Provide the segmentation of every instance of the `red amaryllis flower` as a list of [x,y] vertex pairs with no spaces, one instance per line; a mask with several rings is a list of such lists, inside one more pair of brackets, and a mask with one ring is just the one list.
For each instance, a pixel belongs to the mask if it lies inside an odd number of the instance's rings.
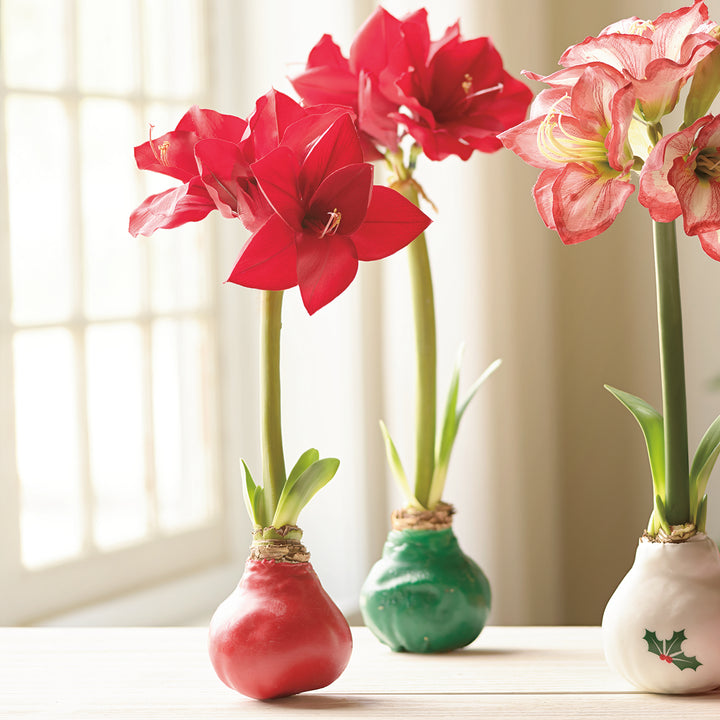
[[709,20],[707,7],[702,0],[696,0],[692,6],[660,15],[654,22],[632,17],[610,25],[596,37],[588,37],[580,44],[570,47],[561,57],[560,64],[570,71],[560,71],[544,80],[549,83],[566,82],[577,72],[577,67],[597,62],[606,64],[620,71],[632,83],[640,112],[647,122],[656,123],[675,107],[681,88],[692,75],[697,64],[717,46],[718,41],[708,34],[717,26]]
[[358,134],[351,118],[346,115],[334,121],[303,158],[289,145],[282,144],[252,165],[252,172],[275,213],[250,237],[228,280],[244,286],[269,290],[280,290],[299,285],[303,303],[311,315],[341,293],[356,275],[359,260],[368,261],[386,257],[407,245],[426,228],[430,221],[418,208],[395,191],[372,183],[373,167],[364,162]]
[[278,147],[282,141],[290,145],[299,156],[303,157],[322,132],[337,118],[348,113],[348,109],[332,106],[319,106],[305,109],[288,95],[272,90],[257,100],[255,110],[248,120],[248,127],[240,143],[218,138],[203,139],[195,147],[195,155],[205,188],[223,217],[240,219],[251,232],[257,231],[274,212],[260,188],[251,169],[251,164]]
[[179,180],[184,184],[149,197],[131,214],[129,228],[131,235],[150,235],[156,230],[162,228],[173,228],[188,222],[201,220],[216,207],[200,178],[194,153],[195,146],[202,138],[218,138],[234,142],[240,141],[247,126],[246,122],[239,118],[194,106],[182,117],[175,130],[156,139],[152,139],[134,149],[138,168],[163,173]]
[[616,70],[599,65],[586,68],[569,96],[563,89],[551,88],[540,93],[531,111],[535,117],[501,134],[502,143],[530,164],[543,170],[534,188],[536,206],[545,224],[558,232],[564,244],[572,244],[594,237],[609,227],[634,189],[628,178],[635,159],[628,141],[628,130],[633,116],[634,98],[631,85]]
[[705,252],[715,260],[720,260],[720,116],[706,116],[698,120],[689,127],[662,138],[653,150],[643,168],[640,179],[639,201],[648,209],[652,218],[659,222],[670,222],[682,213],[685,233],[689,235],[697,235]]
[[456,155],[466,161],[474,150],[492,152],[503,147],[497,134],[523,121],[533,94],[523,83],[509,75],[503,68],[502,59],[488,37],[462,40],[458,23],[448,28],[441,40],[431,42],[427,22],[415,22],[402,24],[404,40],[410,60],[409,70],[395,81],[403,96],[403,105],[410,113],[399,112],[395,118],[405,125],[409,134],[421,145],[426,156],[432,160],[441,160],[450,155]]
[[501,58],[487,37],[465,41],[461,38],[458,24],[451,26],[439,41],[430,41],[426,10],[419,10],[399,20],[382,8],[378,8],[360,29],[352,44],[348,60],[328,35],[324,36],[311,52],[305,72],[292,80],[293,86],[306,102],[335,102],[349,105],[357,111],[359,128],[376,144],[395,152],[400,137],[406,132],[412,135],[430,159],[439,160],[453,154],[467,160],[474,150],[490,152],[501,148],[497,134],[523,120],[532,95],[527,87],[504,71]]
[[[329,35],[325,34],[310,52],[304,72],[290,80],[294,88],[307,104],[334,103],[352,108],[357,114],[366,159],[371,160],[382,156],[376,145],[395,152],[401,132],[391,114],[399,109],[401,102],[395,80],[408,68],[408,58],[401,31],[402,22],[379,6],[360,28],[353,41],[347,59]],[[412,22],[415,14],[405,21]]]

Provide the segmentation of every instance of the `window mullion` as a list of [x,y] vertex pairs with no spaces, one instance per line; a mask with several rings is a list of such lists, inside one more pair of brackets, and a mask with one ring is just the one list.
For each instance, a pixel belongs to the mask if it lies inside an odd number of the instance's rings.
[[[6,149],[5,106],[6,92],[3,58],[0,52],[0,386],[7,389],[0,393],[0,446],[8,449],[16,447],[14,424],[15,410],[13,353],[13,330],[9,320],[11,307],[10,240],[8,191],[9,182]],[[18,471],[15,452],[0,452],[0,493],[5,500],[0,506],[0,574],[5,570],[16,571],[20,569],[20,501]]]
[[73,316],[75,320],[70,327],[75,353],[76,418],[80,430],[77,434],[78,469],[80,478],[82,513],[82,549],[84,554],[91,554],[97,551],[93,529],[93,516],[95,500],[91,474],[87,377],[86,332],[87,327],[84,314],[85,271],[84,254],[84,233],[81,174],[82,160],[80,146],[80,101],[78,91],[79,68],[77,51],[79,14],[76,0],[67,0],[68,34],[66,49],[70,76],[68,80],[68,95],[64,101],[70,120],[70,157],[74,160],[70,163],[68,183],[74,190],[71,196],[73,207],[70,216],[70,228],[71,250],[75,259],[71,266],[75,273],[71,286],[73,290]]

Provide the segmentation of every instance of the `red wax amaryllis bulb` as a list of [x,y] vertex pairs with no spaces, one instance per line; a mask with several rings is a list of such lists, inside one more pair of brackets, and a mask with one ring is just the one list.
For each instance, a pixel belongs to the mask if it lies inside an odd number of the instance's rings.
[[309,562],[285,562],[250,558],[236,590],[217,608],[210,625],[209,650],[212,663],[219,678],[228,686],[247,696],[257,699],[267,699],[286,696],[327,686],[339,677],[348,663],[352,648],[352,638],[348,624],[341,612],[325,591]]

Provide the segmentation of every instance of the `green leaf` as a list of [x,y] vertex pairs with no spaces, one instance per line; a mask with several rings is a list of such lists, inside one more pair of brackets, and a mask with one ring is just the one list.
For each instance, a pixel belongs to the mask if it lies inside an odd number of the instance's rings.
[[665,654],[663,644],[657,637],[655,632],[653,632],[646,630],[644,637],[645,640],[648,644],[648,651],[654,654],[659,655]]
[[682,642],[686,639],[685,630],[673,632],[672,638],[668,641],[665,642],[665,654],[670,655],[682,652]]
[[710,476],[720,453],[720,415],[710,426],[699,444],[690,471],[690,500],[691,520],[697,525],[697,518],[699,501],[704,496]]
[[502,363],[502,359],[497,359],[491,363],[471,387],[465,399],[458,408],[457,413],[457,424],[459,425],[467,407],[474,396],[487,379],[499,368]]
[[415,507],[422,508],[410,488],[401,460],[387,428],[382,420],[380,426],[384,440],[387,459],[394,477],[401,491],[409,505]]
[[[283,489],[275,514],[272,520],[272,526],[279,527],[296,524],[300,512],[318,491],[328,483],[336,473],[340,463],[338,459],[332,458],[325,458],[312,462],[293,483],[289,490]],[[290,483],[286,482],[286,486]]]
[[313,464],[318,461],[320,457],[317,449],[311,448],[302,454],[292,469],[287,479],[285,486],[286,487],[294,485],[298,478]]
[[689,658],[682,653],[680,654],[671,656],[672,663],[677,666],[680,670],[689,669],[695,670],[702,664],[697,660],[695,656]]
[[645,438],[653,482],[654,495],[664,500],[665,494],[664,425],[662,415],[645,401],[638,397],[607,385],[604,387],[610,392],[630,411],[640,425]]
[[695,522],[697,530],[700,532],[705,532],[706,527],[707,511],[707,503],[708,499],[707,494],[705,494],[699,504],[697,513],[696,522]]
[[457,414],[457,403],[459,388],[460,367],[463,351],[463,347],[461,346],[455,363],[447,396],[443,423],[441,431],[437,438],[435,453],[436,464],[447,464],[458,429],[459,421],[456,416]]
[[249,469],[245,461],[241,459],[241,464],[244,476],[243,495],[247,511],[253,524],[260,527],[264,526],[263,490],[255,484]]

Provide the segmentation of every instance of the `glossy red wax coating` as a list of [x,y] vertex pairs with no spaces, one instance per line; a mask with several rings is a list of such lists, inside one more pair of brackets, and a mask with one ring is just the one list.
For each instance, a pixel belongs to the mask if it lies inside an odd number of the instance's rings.
[[210,623],[209,650],[211,660],[218,677],[228,686],[247,696],[258,699],[267,699],[291,695],[327,686],[339,677],[349,661],[352,648],[352,638],[347,621],[323,588],[310,563],[293,563],[248,559],[244,573],[236,589],[217,609]]

